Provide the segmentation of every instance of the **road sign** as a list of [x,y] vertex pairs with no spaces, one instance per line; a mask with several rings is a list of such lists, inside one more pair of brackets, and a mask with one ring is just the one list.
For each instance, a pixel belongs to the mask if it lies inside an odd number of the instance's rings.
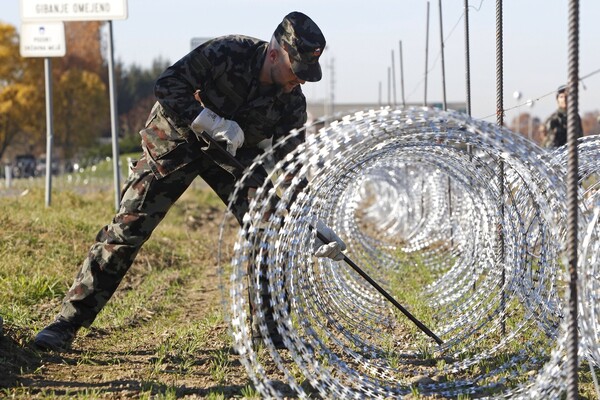
[[21,20],[25,22],[36,21],[91,21],[112,20],[127,19],[127,0],[111,0],[95,1],[73,0],[20,0],[21,14]]
[[64,23],[56,21],[54,22],[24,23],[21,25],[20,44],[20,53],[22,57],[63,57],[66,51]]

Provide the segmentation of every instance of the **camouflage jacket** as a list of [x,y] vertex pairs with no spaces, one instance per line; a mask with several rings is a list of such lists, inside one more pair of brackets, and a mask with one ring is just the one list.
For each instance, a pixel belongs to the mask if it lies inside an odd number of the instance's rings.
[[[542,146],[546,148],[556,148],[565,145],[567,141],[567,111],[559,108],[552,114],[548,118],[545,123],[546,129],[546,136],[543,141]],[[582,137],[582,131],[581,120],[579,116],[577,116],[577,121],[578,137]]]
[[[148,157],[149,165],[159,178],[202,156],[195,135],[190,128],[190,124],[203,108],[193,95],[198,90],[204,106],[225,118],[236,121],[244,132],[245,142],[236,156],[245,166],[262,151],[256,145],[264,139],[272,138],[274,143],[293,129],[302,127],[307,119],[305,98],[299,86],[287,94],[274,86],[265,87],[260,85],[259,75],[266,56],[267,42],[245,36],[233,35],[213,39],[197,47],[162,73],[155,84],[155,94],[158,100],[151,112],[145,127],[140,133],[144,150]],[[304,137],[298,137],[278,149],[275,155],[279,161],[302,141]]]

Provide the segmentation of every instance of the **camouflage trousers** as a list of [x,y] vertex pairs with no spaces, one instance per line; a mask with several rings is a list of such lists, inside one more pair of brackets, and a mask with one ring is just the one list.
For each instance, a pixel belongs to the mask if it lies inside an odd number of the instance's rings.
[[[110,224],[103,227],[97,235],[96,241],[92,246],[63,302],[59,317],[79,325],[89,327],[115,291],[132,264],[141,247],[150,237],[153,231],[163,219],[171,207],[187,189],[198,175],[212,188],[226,205],[235,183],[235,177],[203,156],[159,179],[151,170],[144,155],[135,165],[131,174],[125,184],[121,196],[120,208]],[[239,223],[248,208],[248,198],[242,192],[232,210]]]

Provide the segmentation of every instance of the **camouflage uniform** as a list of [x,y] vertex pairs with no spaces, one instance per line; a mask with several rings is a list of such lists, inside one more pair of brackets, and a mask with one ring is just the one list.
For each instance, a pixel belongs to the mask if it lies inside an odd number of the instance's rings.
[[[567,110],[559,108],[552,114],[548,118],[545,123],[546,129],[546,136],[543,141],[542,146],[546,148],[557,148],[566,144],[567,140]],[[582,137],[582,131],[581,120],[579,116],[577,116],[577,121],[578,137]]]
[[[189,126],[203,108],[193,95],[198,91],[205,106],[223,117],[237,122],[244,132],[245,140],[235,157],[245,166],[261,151],[256,145],[265,139],[271,138],[275,141],[284,136],[292,129],[302,127],[306,121],[306,102],[299,86],[290,93],[283,93],[273,86],[260,86],[259,74],[265,58],[268,43],[247,36],[227,36],[208,41],[192,51],[165,71],[157,80],[155,94],[158,100],[151,112],[145,127],[141,132],[143,154],[124,186],[120,208],[110,224],[101,229],[72,286],[65,297],[59,317],[76,324],[89,327],[116,289],[142,246],[170,208],[197,176],[201,176],[226,204],[236,179],[221,165],[216,164],[200,150],[201,144]],[[248,199],[242,195],[232,209],[239,222],[248,208]],[[275,156],[280,159],[303,139],[299,138],[279,149]],[[263,180],[266,175],[265,171],[258,171]]]

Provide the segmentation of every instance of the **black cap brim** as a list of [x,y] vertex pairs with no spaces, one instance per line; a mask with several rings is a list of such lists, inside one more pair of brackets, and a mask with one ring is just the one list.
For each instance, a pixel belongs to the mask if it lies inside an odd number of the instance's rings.
[[309,64],[299,62],[294,60],[290,60],[293,72],[299,79],[310,82],[316,82],[322,80],[322,71],[319,63],[317,62]]

